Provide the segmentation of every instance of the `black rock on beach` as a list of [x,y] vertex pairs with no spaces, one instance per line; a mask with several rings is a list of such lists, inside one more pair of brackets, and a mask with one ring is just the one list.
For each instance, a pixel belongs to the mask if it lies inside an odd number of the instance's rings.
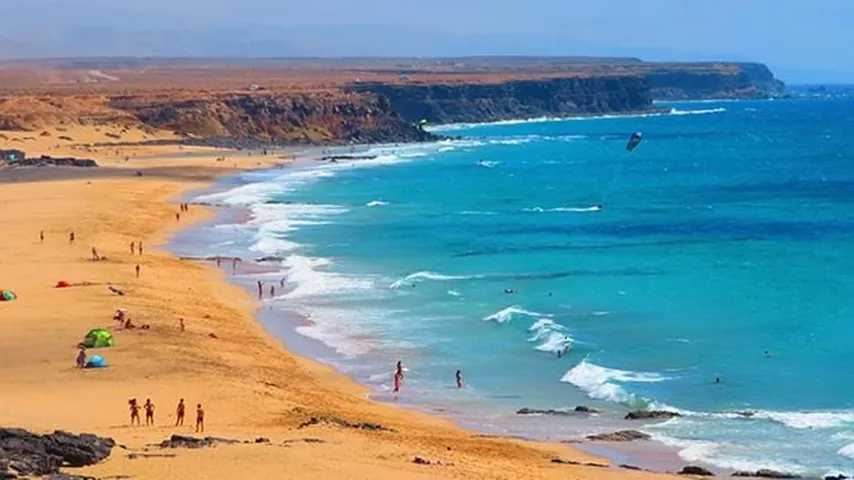
[[76,435],[61,431],[45,435],[34,434],[22,429],[12,428],[0,428],[0,478],[10,478],[51,475],[59,472],[60,467],[81,467],[97,463],[107,458],[115,444],[114,440],[89,434]]

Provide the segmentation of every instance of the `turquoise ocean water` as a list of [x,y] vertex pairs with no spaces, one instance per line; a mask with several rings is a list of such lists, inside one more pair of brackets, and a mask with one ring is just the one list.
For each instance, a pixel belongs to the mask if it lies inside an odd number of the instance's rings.
[[[204,228],[205,244],[192,253],[283,257],[277,272],[258,275],[268,283],[285,276],[288,286],[265,304],[265,321],[271,330],[281,330],[286,343],[323,345],[307,349],[374,388],[378,398],[393,400],[388,390],[394,363],[400,358],[409,370],[399,401],[442,412],[485,430],[559,440],[617,428],[640,428],[677,449],[684,460],[731,468],[771,468],[817,474],[854,471],[854,144],[854,100],[833,99],[672,104],[668,115],[533,121],[439,127],[437,132],[462,138],[433,144],[373,147],[374,160],[244,174],[224,191],[201,199],[249,209],[248,223],[224,222]],[[583,403],[605,410],[599,417],[523,417],[513,413],[520,407],[568,409]],[[638,408],[673,409],[684,416],[655,425],[622,422],[625,411]],[[633,153],[624,149],[630,132],[642,130],[645,139]],[[285,328],[286,312],[297,312],[309,320]],[[459,392],[453,385],[455,369],[461,369],[467,386]],[[559,359],[556,352],[568,346],[570,352]]]

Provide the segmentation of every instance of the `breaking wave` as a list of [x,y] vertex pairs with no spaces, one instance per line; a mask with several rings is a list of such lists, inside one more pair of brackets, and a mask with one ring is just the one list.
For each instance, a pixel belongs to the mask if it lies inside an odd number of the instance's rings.
[[584,391],[590,398],[615,402],[628,405],[637,405],[641,402],[645,407],[649,402],[623,390],[622,383],[651,383],[667,381],[669,377],[650,372],[638,372],[607,368],[595,364],[585,359],[571,369],[562,377],[561,381],[572,384]]
[[527,310],[518,305],[514,305],[505,308],[499,311],[484,317],[483,321],[492,321],[501,324],[511,321],[515,316],[540,317],[547,317],[549,316],[536,312]]

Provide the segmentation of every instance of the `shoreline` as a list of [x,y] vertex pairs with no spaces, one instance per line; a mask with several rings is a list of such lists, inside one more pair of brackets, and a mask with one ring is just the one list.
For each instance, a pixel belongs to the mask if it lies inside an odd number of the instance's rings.
[[[255,317],[264,330],[287,350],[333,368],[367,391],[366,399],[395,408],[401,408],[445,419],[466,430],[473,430],[483,435],[515,438],[527,441],[570,443],[575,447],[598,457],[604,457],[617,464],[629,464],[649,471],[662,472],[679,470],[686,462],[678,456],[679,449],[656,440],[628,442],[588,442],[583,438],[540,438],[523,433],[507,432],[505,428],[494,425],[490,428],[448,403],[426,403],[406,398],[395,400],[372,384],[366,376],[357,374],[359,365],[368,366],[370,362],[349,359],[321,340],[298,331],[300,327],[315,325],[310,318],[297,310],[277,307],[269,302],[265,285],[264,300],[257,303]],[[165,247],[174,253],[176,238],[180,238],[180,250],[189,248],[195,257],[203,262],[207,252],[199,250],[207,243],[202,229],[233,224],[236,219],[238,224],[245,225],[251,221],[251,215],[244,206],[217,205],[216,214],[204,223],[192,226],[172,237]],[[255,279],[275,272],[286,277],[288,273],[286,267],[266,262],[260,263],[251,259],[244,259],[236,274],[225,273],[224,280],[243,289],[249,296],[255,296]],[[252,182],[235,180],[241,177],[239,173],[235,176],[222,178],[209,187],[186,198],[222,193]],[[288,168],[312,169],[320,164],[307,161],[295,163]],[[604,422],[606,432],[620,430],[611,423]],[[356,151],[369,150],[376,145],[358,145]],[[517,421],[531,421],[536,417],[517,417]],[[600,433],[601,429],[591,428],[586,434]],[[257,173],[272,173],[278,170],[267,169]],[[596,419],[587,419],[592,427],[596,424]],[[223,263],[223,273],[231,270]],[[548,416],[535,416],[544,418],[535,421],[547,421]]]
[[[17,291],[19,300],[2,305],[5,334],[0,345],[9,356],[0,368],[0,379],[15,396],[0,395],[0,424],[42,431],[59,428],[114,437],[131,452],[143,452],[173,432],[171,407],[178,396],[204,402],[209,412],[209,434],[249,439],[264,435],[277,445],[310,435],[321,443],[288,443],[284,449],[250,445],[223,446],[201,451],[175,451],[175,458],[133,457],[117,449],[104,463],[67,472],[97,476],[128,474],[141,478],[159,478],[164,476],[257,477],[284,473],[303,478],[326,478],[335,471],[376,478],[426,478],[466,476],[532,478],[561,478],[572,473],[582,478],[655,478],[656,474],[584,465],[597,459],[563,445],[476,436],[442,419],[365,400],[365,389],[331,368],[291,354],[254,319],[256,304],[244,291],[230,284],[210,267],[179,260],[159,247],[149,248],[142,259],[128,255],[127,246],[132,239],[143,239],[146,245],[160,245],[177,230],[212,217],[211,208],[192,207],[188,218],[174,222],[175,201],[192,190],[207,187],[224,175],[256,166],[257,158],[241,159],[240,170],[221,167],[213,156],[204,159],[168,160],[169,174],[155,170],[158,162],[137,160],[119,167],[114,175],[50,169],[36,171],[25,178],[0,172],[0,201],[9,208],[10,240],[0,247],[5,268],[0,269],[0,283]],[[105,370],[79,371],[73,368],[74,343],[91,327],[112,325],[109,317],[116,306],[128,307],[136,323],[152,325],[150,331],[113,329],[118,345],[104,352],[110,366]],[[151,396],[158,406],[160,422],[152,429],[126,426],[126,398]],[[123,286],[129,294],[119,299],[98,286],[52,289],[57,278]],[[378,420],[389,430],[374,432],[346,426]],[[109,261],[87,261],[89,246],[95,246]],[[43,246],[30,239],[42,228],[49,238]],[[78,233],[77,242],[69,247],[64,239],[70,228]],[[178,332],[177,317],[187,318],[188,332]],[[311,418],[321,418],[319,427],[298,428]],[[132,265],[142,263],[142,278],[134,279]],[[430,466],[412,461],[418,456],[429,459]],[[551,462],[555,457],[575,464]],[[137,169],[146,173],[142,178],[133,174]]]

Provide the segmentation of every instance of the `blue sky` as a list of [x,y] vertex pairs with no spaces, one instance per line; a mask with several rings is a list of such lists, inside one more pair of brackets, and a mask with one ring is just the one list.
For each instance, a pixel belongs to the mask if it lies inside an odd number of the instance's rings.
[[89,56],[453,56],[490,54],[636,56],[649,60],[746,60],[766,62],[779,77],[788,82],[829,81],[854,83],[854,56],[848,50],[854,43],[854,0],[718,0],[714,1],[664,0],[601,0],[597,1],[545,0],[510,1],[494,0],[374,0],[356,1],[334,0],[297,1],[285,0],[0,0],[0,57]]

